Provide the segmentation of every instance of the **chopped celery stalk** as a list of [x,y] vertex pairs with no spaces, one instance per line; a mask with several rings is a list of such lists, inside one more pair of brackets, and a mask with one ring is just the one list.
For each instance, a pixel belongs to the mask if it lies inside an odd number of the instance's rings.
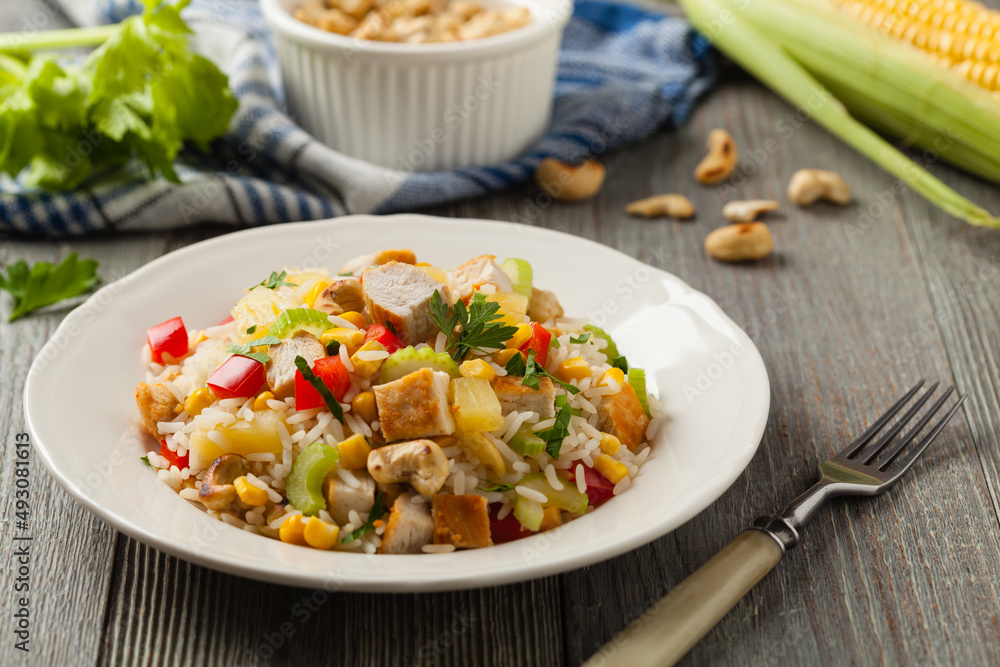
[[567,511],[579,514],[586,513],[588,502],[586,493],[581,493],[573,483],[564,480],[562,490],[556,490],[551,486],[543,473],[528,473],[516,485],[540,492],[546,496],[550,501],[544,505],[551,505]]
[[650,417],[647,394],[645,373],[643,369],[637,368],[629,368],[627,378],[627,382],[634,390],[647,417]]
[[527,424],[523,424],[513,436],[508,443],[512,450],[522,455],[537,455],[541,454],[545,451],[546,441],[544,440],[531,430],[531,426]]
[[594,337],[602,339],[606,341],[607,345],[603,351],[609,360],[621,356],[616,345],[608,333],[596,326],[591,324],[588,324],[583,327],[585,331],[592,333]]
[[286,481],[286,493],[290,504],[305,515],[314,516],[327,507],[322,491],[322,486],[326,477],[336,466],[339,460],[338,450],[319,441],[306,447],[294,461]]
[[513,513],[515,517],[521,524],[524,529],[531,531],[538,531],[544,516],[544,509],[540,503],[518,495],[515,500]]
[[426,367],[432,370],[445,372],[453,378],[462,377],[457,363],[445,352],[438,353],[432,347],[425,347],[418,350],[411,345],[395,352],[385,359],[380,371],[379,382],[384,384],[401,378],[411,373]]
[[299,330],[304,330],[318,337],[333,326],[327,314],[321,311],[307,308],[295,308],[282,311],[270,326],[268,333],[279,338],[284,338]]
[[530,263],[522,259],[512,258],[508,258],[501,264],[501,268],[508,276],[513,284],[514,292],[530,299],[532,293],[533,279],[533,271]]

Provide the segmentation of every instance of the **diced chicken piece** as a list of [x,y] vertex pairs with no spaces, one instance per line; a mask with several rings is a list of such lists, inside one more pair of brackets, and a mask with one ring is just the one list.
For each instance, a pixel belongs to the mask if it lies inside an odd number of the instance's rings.
[[489,518],[486,499],[476,495],[455,495],[439,494],[432,497],[434,528],[434,544],[451,544],[458,548],[480,548],[492,545]]
[[434,534],[434,523],[428,504],[414,500],[410,494],[404,493],[397,498],[393,504],[386,526],[379,551],[383,554],[399,554],[420,553],[423,546],[430,543]]
[[359,278],[367,269],[383,265],[393,261],[411,265],[416,263],[416,258],[411,249],[388,249],[357,257],[346,263],[339,273],[341,275],[352,275]]
[[396,334],[405,345],[414,345],[425,342],[437,328],[431,317],[430,303],[434,292],[438,291],[445,303],[451,303],[450,291],[447,286],[437,281],[419,268],[398,262],[392,262],[364,272],[363,280],[363,293],[369,316],[373,322],[385,325]]
[[622,385],[621,390],[616,394],[607,397],[603,400],[598,408],[598,428],[615,436],[631,451],[645,440],[645,434],[649,421],[637,396],[632,386],[626,383]]
[[542,323],[557,319],[564,315],[564,311],[553,292],[532,287],[531,297],[528,306],[527,313],[531,320]]
[[311,365],[319,358],[326,356],[326,349],[315,336],[308,332],[299,330],[292,337],[274,345],[269,346],[268,353],[270,360],[265,366],[267,383],[270,390],[278,400],[282,400],[294,394],[294,384],[296,371],[295,360],[296,356],[301,356]]
[[373,387],[382,433],[388,442],[452,434],[455,430],[448,397],[450,377],[447,373],[423,368],[397,380]]
[[511,412],[533,411],[538,413],[542,419],[550,418],[555,416],[555,403],[556,389],[554,383],[547,377],[538,377],[538,389],[533,389],[522,384],[523,377],[517,376],[502,376],[494,379],[492,387],[502,408],[502,414],[505,416]]
[[373,387],[379,414],[382,440],[380,448],[401,440],[448,435],[455,433],[455,425],[452,417],[448,396],[450,377],[445,373],[424,368],[395,381]]
[[360,281],[354,278],[343,278],[334,281],[316,300],[313,307],[318,310],[335,316],[350,311],[361,312],[365,306],[363,295],[363,289]]
[[493,285],[497,292],[513,292],[513,286],[508,276],[495,261],[495,255],[483,255],[467,261],[456,268],[452,275],[452,282],[457,298],[464,301],[485,284]]
[[153,384],[141,383],[136,387],[135,396],[138,409],[143,426],[154,438],[160,439],[157,423],[172,420],[175,415],[175,408],[179,405],[179,401],[173,393],[162,384]]
[[326,496],[329,512],[334,521],[341,527],[349,522],[349,514],[351,510],[355,510],[361,515],[365,515],[371,511],[375,501],[376,487],[375,481],[365,470],[351,471],[360,483],[359,487],[354,487],[345,481],[335,472],[328,476],[326,482]]

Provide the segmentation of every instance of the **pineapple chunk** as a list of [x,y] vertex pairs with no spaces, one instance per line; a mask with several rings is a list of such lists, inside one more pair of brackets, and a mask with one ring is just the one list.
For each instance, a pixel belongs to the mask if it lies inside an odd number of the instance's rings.
[[444,268],[429,265],[419,264],[416,266],[426,273],[436,281],[449,287],[450,283],[448,273]]
[[[265,336],[268,332],[268,327],[281,311],[303,305],[294,301],[276,290],[271,290],[261,285],[254,288],[235,305],[231,312],[236,325],[235,332],[237,343],[244,343],[252,339]],[[246,334],[247,329],[256,326],[254,334]]]
[[507,474],[506,464],[500,453],[484,432],[473,432],[469,433],[458,431],[455,436],[460,446],[481,463],[490,468],[497,477]]
[[254,412],[254,419],[250,422],[241,419],[229,424],[218,425],[215,430],[219,431],[226,440],[226,447],[221,446],[208,437],[208,429],[197,429],[191,433],[189,445],[190,459],[193,468],[207,468],[216,458],[226,453],[234,453],[243,456],[253,453],[272,453],[280,460],[283,449],[278,429],[287,429],[284,420],[284,413],[270,409]]
[[466,433],[478,431],[492,431],[503,425],[504,421],[500,404],[488,381],[482,378],[468,377],[453,379],[450,386],[452,407],[458,428]]
[[500,304],[500,316],[499,321],[508,326],[516,326],[524,322],[524,320],[528,305],[528,298],[522,295],[514,293],[498,292],[485,298],[487,302],[495,302]]

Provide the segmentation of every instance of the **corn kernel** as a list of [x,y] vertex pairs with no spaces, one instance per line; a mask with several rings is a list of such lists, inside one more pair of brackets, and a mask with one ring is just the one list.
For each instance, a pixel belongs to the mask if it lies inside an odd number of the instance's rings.
[[335,340],[347,348],[348,354],[354,354],[363,343],[365,335],[363,331],[347,329],[348,328],[331,328],[323,333],[320,338],[321,342],[324,346],[328,345],[331,341]]
[[531,328],[529,324],[522,323],[517,325],[517,331],[512,338],[505,342],[505,346],[508,348],[518,349],[524,345],[528,341],[532,334]]
[[555,506],[544,507],[542,521],[539,528],[539,531],[546,531],[561,525],[561,509]]
[[609,455],[613,455],[617,453],[621,446],[621,442],[616,436],[606,433],[602,433],[602,437],[600,443],[600,448],[602,452]]
[[367,324],[365,317],[360,313],[356,311],[347,311],[337,316],[342,319],[346,320],[360,329],[366,328]]
[[362,378],[369,378],[379,371],[384,359],[370,360],[359,359],[358,354],[362,352],[375,351],[386,351],[386,347],[374,340],[363,344],[351,357],[351,361],[354,366],[354,374]]
[[604,372],[597,384],[597,386],[610,386],[611,382],[609,380],[613,379],[617,384],[620,390],[625,381],[625,373],[619,368],[611,368]]
[[192,417],[198,416],[203,410],[211,405],[215,401],[215,397],[211,389],[207,387],[201,387],[190,394],[184,402],[184,410]]
[[323,281],[321,280],[316,282],[306,295],[304,299],[307,308],[313,308],[317,299],[332,283],[329,281]]
[[325,522],[316,517],[311,517],[305,524],[303,532],[303,538],[307,545],[317,549],[326,550],[330,549],[336,544],[339,533],[339,528],[337,525]]
[[495,378],[495,372],[492,366],[488,363],[481,359],[475,359],[463,362],[459,367],[459,371],[463,377],[472,377],[484,379],[489,383]]
[[344,468],[351,470],[359,470],[367,467],[368,454],[372,451],[365,437],[361,434],[355,434],[339,443],[338,448],[340,456],[339,464]]
[[554,375],[562,381],[567,382],[573,379],[580,380],[590,377],[591,373],[591,368],[580,356],[562,361],[556,368]]
[[281,541],[290,544],[305,546],[306,542],[304,537],[305,523],[303,515],[290,515],[281,525],[279,529],[279,537]]
[[249,482],[245,476],[239,476],[233,483],[240,499],[245,503],[254,507],[264,505],[269,500],[269,495],[266,490],[257,487]]
[[492,354],[493,358],[496,363],[501,366],[505,366],[510,359],[516,354],[519,354],[519,350],[510,348],[508,349],[500,350]]
[[357,394],[351,402],[352,412],[366,422],[370,423],[377,418],[377,408],[373,391],[366,391]]
[[267,401],[275,399],[273,393],[269,391],[263,391],[258,395],[254,401],[253,407],[254,411],[260,411],[268,409]]
[[594,468],[611,483],[616,484],[629,474],[626,466],[620,462],[604,454],[598,454],[594,459]]

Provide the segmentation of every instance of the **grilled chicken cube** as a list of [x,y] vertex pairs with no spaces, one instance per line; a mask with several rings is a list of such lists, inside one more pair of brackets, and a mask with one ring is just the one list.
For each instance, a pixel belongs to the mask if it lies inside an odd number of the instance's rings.
[[480,548],[492,545],[489,518],[486,499],[475,495],[453,495],[439,494],[432,497],[434,528],[434,544],[450,544],[458,548]]
[[373,387],[382,433],[387,442],[453,434],[455,429],[448,399],[450,376],[445,372],[422,368],[397,380]]
[[481,255],[462,264],[452,273],[452,283],[457,298],[464,301],[484,285],[489,284],[494,286],[497,292],[509,293],[514,291],[510,278],[495,261],[495,255]]
[[519,412],[532,411],[537,412],[542,419],[550,418],[555,416],[555,405],[556,389],[554,383],[547,377],[538,377],[538,389],[533,389],[522,384],[523,377],[517,376],[502,376],[494,379],[492,387],[500,403],[503,416],[515,411]]
[[373,508],[376,492],[376,485],[374,480],[365,470],[351,471],[361,486],[355,487],[345,481],[335,472],[331,473],[326,480],[326,498],[330,515],[337,524],[342,526],[348,523],[350,511],[355,509],[361,516],[369,513]]
[[334,281],[317,298],[313,307],[328,314],[336,316],[349,311],[361,312],[364,308],[363,289],[360,281],[354,278],[343,278]]
[[438,330],[431,317],[430,303],[434,292],[438,291],[446,304],[451,302],[450,293],[447,286],[433,279],[430,275],[419,268],[398,262],[392,262],[366,271],[363,278],[363,293],[369,316],[374,323],[383,324],[397,335],[404,345],[415,345],[426,342],[430,334]]
[[631,451],[644,441],[646,430],[649,424],[649,420],[632,386],[625,382],[619,392],[602,400],[598,408],[598,428],[615,436]]
[[160,439],[157,423],[172,420],[175,415],[175,410],[180,402],[173,393],[162,384],[154,384],[140,383],[135,389],[135,398],[142,423],[145,429],[156,439]]
[[292,337],[274,345],[269,346],[268,351],[270,358],[265,367],[268,387],[277,399],[283,400],[294,394],[295,375],[297,371],[295,364],[295,356],[301,356],[311,365],[318,359],[326,356],[326,351],[323,345],[315,336],[308,332],[299,330]]
[[423,546],[430,543],[433,537],[435,525],[428,504],[413,499],[410,494],[404,493],[397,498],[393,504],[383,535],[379,552],[383,554],[401,554],[420,553]]
[[367,270],[393,261],[411,265],[416,263],[416,258],[411,249],[389,249],[357,257],[349,261],[338,274],[359,277]]
[[558,319],[564,315],[564,311],[553,292],[536,288],[533,287],[528,306],[527,313],[531,320],[542,323]]

